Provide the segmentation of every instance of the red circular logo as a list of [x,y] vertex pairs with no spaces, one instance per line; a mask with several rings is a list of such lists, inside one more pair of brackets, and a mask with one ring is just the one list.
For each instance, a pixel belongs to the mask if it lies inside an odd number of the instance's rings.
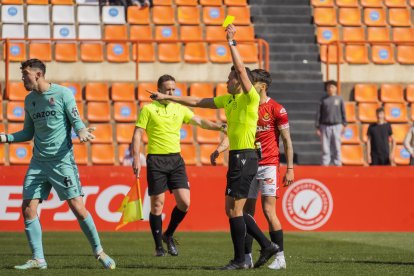
[[290,186],[284,194],[282,206],[285,217],[295,227],[302,230],[313,230],[319,228],[327,222],[331,215],[333,208],[333,200],[330,192],[326,186],[317,180],[311,179],[304,179],[297,181]]

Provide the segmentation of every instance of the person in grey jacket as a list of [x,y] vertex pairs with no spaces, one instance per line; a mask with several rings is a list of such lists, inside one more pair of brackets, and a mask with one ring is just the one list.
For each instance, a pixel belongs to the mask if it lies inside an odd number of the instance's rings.
[[345,129],[347,123],[346,118],[344,102],[341,96],[337,96],[337,82],[329,79],[325,84],[327,95],[322,98],[317,112],[315,125],[317,134],[321,137],[322,147],[322,165],[327,166],[331,164],[338,166],[342,166],[341,155],[341,135]]
[[410,165],[414,165],[414,126],[412,126],[409,130],[404,140],[404,146],[406,150],[410,153]]

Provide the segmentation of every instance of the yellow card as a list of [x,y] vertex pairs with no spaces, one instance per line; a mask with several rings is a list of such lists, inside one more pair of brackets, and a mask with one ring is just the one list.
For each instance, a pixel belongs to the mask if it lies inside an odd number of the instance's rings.
[[232,24],[235,18],[235,16],[229,15],[228,14],[224,21],[222,25],[225,29],[228,25]]

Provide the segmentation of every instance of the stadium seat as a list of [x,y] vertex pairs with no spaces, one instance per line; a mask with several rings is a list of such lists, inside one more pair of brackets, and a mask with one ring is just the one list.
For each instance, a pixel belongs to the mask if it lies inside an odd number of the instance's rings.
[[238,26],[237,31],[234,38],[238,41],[236,42],[248,41],[250,42],[254,40],[255,38],[254,26]]
[[403,143],[406,136],[409,131],[410,127],[411,127],[410,124],[391,124],[393,136],[394,140],[395,138],[396,143],[401,144]]
[[238,43],[238,48],[239,52],[245,63],[257,63],[259,62],[258,55],[258,47],[253,43],[240,43],[239,45]]
[[151,26],[149,25],[134,25],[130,26],[130,39],[133,40],[137,40],[135,39],[142,40],[149,40],[153,39],[153,35]]
[[414,64],[414,46],[404,45],[400,45],[398,46],[397,47],[397,61],[402,64]]
[[401,145],[397,145],[395,149],[394,150],[394,161],[396,164],[397,165],[409,165],[410,163],[410,153]]
[[24,121],[25,116],[24,103],[23,101],[9,101],[6,106],[7,118],[10,121],[15,121],[20,122]]
[[84,106],[82,102],[77,102],[77,104],[76,102],[80,118],[83,120],[81,121],[86,121],[85,119]]
[[[0,121],[4,120],[3,119],[3,105],[1,101],[0,102]],[[0,124],[0,132],[4,132],[4,125],[2,124]]]
[[365,124],[361,124],[361,130],[362,142],[365,143],[368,141],[368,138],[367,134],[368,128],[370,124],[366,123]]
[[365,29],[360,27],[343,27],[342,30],[342,37],[344,41],[349,42],[361,41],[361,42],[365,40]]
[[376,110],[376,109],[380,107],[380,104],[378,103],[359,103],[358,106],[358,120],[364,123],[373,123],[377,121]]
[[53,30],[53,38],[60,39],[76,39],[77,35],[76,34],[75,25],[54,25]]
[[101,29],[100,25],[79,25],[78,30],[78,38],[81,39],[96,39],[100,40],[102,37],[101,33]]
[[104,37],[105,39],[114,40],[121,40],[126,39],[128,38],[127,27],[126,25],[106,25],[104,29]]
[[[16,123],[14,122],[8,122],[7,127],[7,133],[11,134],[23,130],[24,124],[21,122]],[[31,141],[28,141],[24,143],[28,143]]]
[[179,6],[196,6],[198,5],[197,0],[174,0],[175,4]]
[[131,143],[135,127],[135,124],[119,123],[118,123],[115,125],[116,129],[116,139],[117,143]]
[[111,93],[111,99],[114,101],[121,101],[134,102],[135,100],[135,92],[134,83],[124,82],[114,82],[113,84],[112,82]]
[[27,38],[33,39],[38,38],[43,39],[47,39],[51,38],[51,35],[50,28],[49,24],[29,24],[28,27],[27,31],[28,33]]
[[346,26],[361,26],[361,12],[359,8],[342,8],[340,9],[339,10],[339,18],[338,20],[341,25]]
[[219,96],[227,94],[227,83],[217,83],[215,91],[215,96]]
[[76,164],[81,165],[87,165],[88,163],[88,148],[87,144],[73,144],[74,157],[75,159]]
[[6,145],[2,144],[0,146],[0,164],[5,164],[5,146]]
[[74,4],[73,1],[74,0],[51,0],[51,4],[56,5],[72,5]]
[[347,122],[351,123],[356,122],[356,109],[355,102],[351,102],[347,101],[345,103],[345,111]]
[[348,124],[345,128],[344,132],[342,134],[341,139],[341,143],[344,144],[358,144],[360,143],[360,139],[359,126],[356,124]]
[[150,95],[146,90],[153,91],[157,91],[157,83],[139,83],[138,86],[138,99],[141,103],[141,101],[146,102],[151,102]]
[[362,145],[342,145],[341,147],[342,157],[342,161],[343,165],[354,165],[360,166],[365,165],[364,154]]
[[324,44],[339,40],[338,32],[338,29],[335,27],[318,27],[317,30],[317,42],[320,44]]
[[130,60],[130,55],[129,44],[125,43],[108,43],[107,46],[106,55],[107,53],[106,59],[110,62],[120,63],[129,62]]
[[368,8],[364,10],[364,23],[368,26],[373,26],[377,27],[382,26],[386,26],[386,19],[385,10],[381,8]]
[[[26,59],[26,48],[25,43],[10,43],[9,46],[9,60],[12,61],[25,61]],[[4,60],[6,57],[6,50],[4,46]]]
[[404,97],[403,87],[401,85],[395,84],[382,84],[380,90],[380,100],[385,103],[401,103],[405,102]]
[[196,83],[192,83],[190,87],[190,91],[189,96],[192,96],[202,98],[213,98],[214,96],[214,88],[212,83],[202,83],[194,82]]
[[224,4],[228,6],[246,6],[247,4],[247,0],[224,0]]
[[118,158],[119,164],[122,164],[125,156],[129,151],[129,145],[130,141],[129,140],[128,144],[119,144],[118,147]]
[[23,6],[21,5],[2,5],[1,8],[1,18],[3,23],[24,23],[24,15]]
[[224,109],[219,109],[219,120],[222,122],[227,122],[227,120]]
[[205,6],[222,6],[222,0],[199,0],[200,4],[200,5]]
[[181,147],[181,155],[186,165],[195,165],[197,164],[196,149],[194,145],[184,144],[182,144]]
[[77,44],[73,43],[56,43],[55,46],[55,60],[61,62],[76,62],[78,59],[78,51]]
[[87,118],[89,122],[109,122],[111,118],[111,115],[110,106],[109,102],[88,102],[87,105]]
[[111,124],[107,123],[99,124],[90,124],[89,127],[96,127],[96,130],[94,131],[95,139],[91,141],[91,143],[96,144],[111,144],[113,140],[113,132]]
[[337,0],[335,1],[337,6],[340,7],[359,7],[358,0]]
[[368,41],[372,42],[385,41],[385,42],[390,40],[390,33],[388,28],[382,27],[370,27],[368,28],[367,29],[367,37]]
[[361,5],[364,7],[382,7],[383,5],[383,1],[385,0],[361,0]]
[[177,83],[176,81],[176,87],[174,93],[174,95],[181,96],[187,96],[188,94],[187,89],[188,91],[186,83]]
[[192,144],[193,142],[193,126],[189,124],[183,124],[181,129],[180,130],[180,143]]
[[411,103],[413,103],[414,101],[414,84],[409,84],[408,86],[407,84],[406,93],[406,100]]
[[408,27],[412,25],[411,20],[411,10],[409,10],[405,8],[390,8],[388,11],[389,20],[389,24],[394,27]]
[[392,123],[403,123],[408,122],[407,113],[407,106],[403,103],[385,103],[384,108],[386,121]]
[[181,44],[179,43],[159,43],[158,46],[158,59],[160,62],[173,63],[181,62]]
[[55,24],[75,24],[75,20],[74,7],[73,5],[53,5],[52,8],[52,22]]
[[30,164],[30,161],[32,157],[32,147],[30,144],[22,143],[13,143],[9,145],[9,157],[10,165],[26,165]]
[[223,43],[211,43],[209,47],[209,57],[211,62],[216,63],[230,63],[232,60],[230,50],[227,44]]
[[164,5],[167,6],[171,6],[173,4],[172,1],[173,0],[154,0],[152,1],[154,6],[160,6]]
[[174,8],[171,6],[154,6],[152,9],[152,22],[157,25],[171,25],[175,24],[175,15]]
[[103,62],[104,59],[103,54],[103,44],[99,43],[81,43],[80,48],[80,55],[81,61],[86,62]]
[[184,61],[187,63],[206,63],[208,60],[206,46],[204,43],[200,42],[190,42],[185,44],[184,53]]
[[29,44],[29,59],[33,59],[36,58],[41,60],[44,62],[48,62],[52,61],[52,53],[51,44],[49,43],[37,43],[33,42]]
[[[49,0],[26,0],[27,5],[47,5],[49,4]],[[17,2],[22,2],[21,0],[17,0]],[[3,3],[5,2],[3,1],[2,1]],[[11,0],[14,1],[16,0]]]
[[113,117],[116,122],[135,122],[137,119],[137,105],[133,102],[115,102],[114,105],[114,117]]
[[101,23],[100,16],[99,6],[85,5],[78,5],[77,8],[77,22],[80,24],[99,24]]
[[[339,62],[338,61],[338,56],[337,45],[330,45],[329,48],[329,62],[330,64]],[[327,51],[328,45],[320,45],[320,57],[322,62],[326,63],[328,62],[327,55]],[[343,55],[343,48],[341,45],[339,48],[340,52],[339,53],[340,63],[342,63],[344,62]]]
[[176,26],[156,26],[155,31],[155,39],[158,40],[165,41],[172,40],[176,40],[178,39],[177,28]]
[[91,101],[108,102],[109,100],[108,84],[103,82],[90,82],[92,83],[87,83],[85,87],[85,100],[87,101]]
[[59,84],[63,86],[64,86],[71,90],[72,93],[76,101],[77,102],[81,102],[83,97],[82,96],[82,89],[80,84],[79,83],[71,82],[63,82]]
[[25,38],[25,29],[23,24],[2,24],[2,33],[1,31],[2,38]]
[[216,131],[208,130],[200,128],[197,128],[197,132],[196,139],[198,143],[203,144],[218,144],[220,141],[220,132]]
[[[6,98],[12,101],[24,101],[25,98],[29,93],[25,88],[23,84],[23,82],[9,82],[8,85],[9,86],[8,91],[8,95],[5,95],[5,99]],[[0,103],[1,105],[1,100]]]
[[198,25],[199,26],[181,26],[180,29],[180,39],[184,41],[201,40],[203,39],[203,30],[202,26]]
[[203,21],[205,25],[221,25],[225,19],[225,12],[224,7],[212,6],[207,6],[203,7],[202,15]]
[[105,24],[117,24],[122,25],[126,23],[125,18],[125,7],[123,6],[103,6],[102,9],[102,23]]
[[235,16],[234,23],[234,24],[238,26],[241,25],[249,25],[251,24],[250,11],[249,7],[245,6],[241,7],[228,7],[227,10],[227,14]]
[[317,7],[333,7],[334,5],[334,1],[332,0],[311,0],[311,2],[312,6]]
[[393,41],[396,42],[414,42],[414,28],[396,27],[392,29],[393,36]]
[[178,6],[177,11],[177,20],[180,25],[199,25],[200,23],[200,12],[197,6]]
[[394,54],[394,49],[392,45],[390,44],[386,44],[388,45],[373,45],[371,48],[372,58],[372,62],[375,64],[393,64],[395,63]]
[[377,103],[378,101],[378,94],[377,90],[378,90],[377,86],[374,84],[356,84],[354,88],[354,95],[355,101],[360,102],[368,102]]
[[91,156],[92,164],[95,165],[115,165],[114,145],[110,144],[92,144],[91,147]]
[[336,9],[332,8],[314,8],[314,15],[313,13],[314,23],[318,26],[336,26],[337,24]]
[[205,29],[205,37],[206,41],[211,42],[226,41],[226,34],[224,28],[223,28],[220,26],[206,26]]
[[149,18],[150,11],[149,13],[150,9],[148,8],[143,8],[143,9],[136,6],[129,6],[127,12],[127,20],[129,24],[139,24],[146,25],[150,24],[150,16]]
[[27,20],[26,18],[27,23],[32,24],[49,24],[50,20],[49,9],[49,7],[46,2],[46,5],[27,5]]
[[386,6],[389,7],[393,8],[394,7],[406,7],[407,5],[407,1],[405,0],[386,0],[384,1]]
[[368,49],[366,45],[346,45],[345,52],[345,59],[348,63],[353,64],[367,64],[369,63],[368,56]]
[[208,120],[213,121],[217,121],[217,114],[216,109],[197,108],[194,108],[194,114]]
[[410,117],[411,121],[414,121],[414,106],[412,103],[410,106]]
[[[139,43],[138,46],[138,60],[141,62],[154,62],[155,60],[155,53],[154,44],[152,43]],[[133,44],[133,50],[132,48],[133,56],[133,61],[135,61],[137,57],[136,54],[136,44]]]

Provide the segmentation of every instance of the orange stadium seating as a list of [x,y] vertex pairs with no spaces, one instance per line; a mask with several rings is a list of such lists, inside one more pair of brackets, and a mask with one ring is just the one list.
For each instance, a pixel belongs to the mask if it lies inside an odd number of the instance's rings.
[[199,14],[200,14],[198,7],[194,6],[179,6],[177,9],[177,20],[179,24],[184,25],[196,25],[200,24],[200,18]]
[[130,6],[128,7],[127,16],[127,20],[129,24],[141,24],[145,25],[150,24],[150,10],[151,9],[147,8],[142,9],[135,6]]
[[104,60],[103,54],[104,50],[103,49],[103,45],[100,43],[81,43],[80,48],[80,57],[81,61],[86,62],[103,62]]
[[342,158],[342,163],[345,165],[365,165],[363,148],[361,145],[343,145],[341,146]]
[[314,11],[314,21],[316,25],[321,26],[336,26],[337,22],[336,11],[334,8],[315,8]]
[[382,84],[380,90],[380,98],[382,102],[389,103],[402,103],[406,100],[404,100],[404,95],[403,88],[401,85],[391,84]]
[[183,143],[189,144],[193,143],[193,126],[188,124],[183,124],[181,129],[180,132],[180,142]]
[[347,122],[355,122],[356,120],[356,109],[355,102],[345,102],[345,110]]
[[109,101],[108,84],[106,83],[101,82],[97,82],[95,83],[87,83],[85,87],[85,100],[88,101],[96,101],[105,102]]
[[13,143],[9,145],[9,160],[11,165],[28,165],[32,156],[32,146],[26,143]]
[[92,101],[87,103],[87,118],[89,122],[109,122],[111,118],[110,107],[110,106],[109,102],[92,102]]
[[135,90],[134,85],[135,84],[131,83],[116,82],[112,84],[111,89],[111,99],[114,101],[134,101],[135,99]]
[[206,63],[208,60],[207,52],[206,47],[204,43],[192,42],[193,43],[188,43],[185,45],[184,56],[184,61],[188,63]]
[[[200,160],[203,165],[210,165],[210,157],[211,153],[215,151],[217,147],[217,145],[215,144],[202,144],[204,145],[200,145]],[[223,165],[224,163],[224,161],[223,154],[220,154],[218,158],[216,160],[216,164],[219,165]]]
[[118,123],[115,125],[116,129],[116,139],[117,143],[131,143],[133,134],[134,133],[135,125],[133,124],[122,123]]
[[203,9],[202,13],[202,17],[204,24],[209,25],[221,25],[225,18],[225,12],[224,7],[208,6],[204,6]]
[[401,124],[391,124],[393,135],[394,140],[395,138],[396,143],[401,144],[404,142],[405,137],[408,132],[410,128],[410,124],[407,124],[403,123]]
[[385,118],[387,122],[394,123],[404,123],[408,122],[407,111],[407,107],[405,103],[386,103],[385,105],[384,103]]
[[92,158],[92,163],[95,165],[111,165],[115,164],[114,146],[111,144],[92,144],[91,146]]
[[197,2],[199,1],[195,0],[174,0],[175,4],[177,5],[192,6],[197,6],[198,3]]
[[342,144],[359,144],[360,142],[360,138],[359,128],[357,124],[348,124],[345,129],[341,137],[341,140]]
[[78,165],[87,165],[88,163],[88,145],[84,143],[82,144],[74,144],[73,146],[75,161]]
[[374,102],[374,103],[378,102],[378,94],[377,90],[378,90],[377,86],[374,84],[356,84],[354,90],[354,97],[357,102]]
[[336,5],[340,7],[358,7],[359,3],[358,5],[358,0],[336,0]]
[[341,25],[346,26],[361,26],[361,14],[360,9],[356,8],[343,8],[339,9],[339,18],[338,20]]
[[407,1],[405,0],[386,0],[384,1],[386,6],[389,7],[406,7],[407,5]]
[[394,151],[394,160],[397,165],[409,165],[410,159],[410,155],[408,151],[401,145],[397,145]]
[[376,113],[376,109],[381,106],[380,105],[379,103],[359,103],[358,106],[358,120],[364,123],[372,123],[377,121]]
[[413,103],[414,101],[414,84],[409,84],[408,86],[407,84],[406,93],[406,99],[409,103]]
[[24,102],[22,101],[9,101],[6,106],[7,118],[9,121],[18,122],[23,122],[24,120],[25,115],[24,106]]
[[333,7],[334,5],[333,0],[311,0],[311,4],[315,7]]
[[6,145],[2,144],[0,146],[0,164],[5,164],[6,159],[5,158],[5,146]]
[[101,144],[108,144],[112,143],[113,139],[113,134],[112,125],[108,123],[102,123],[98,124],[91,124],[90,127],[96,127],[94,134],[96,137],[93,141],[92,139],[92,143]]
[[45,62],[49,62],[52,61],[52,51],[51,44],[47,43],[39,43],[31,42],[29,45],[29,57],[30,59],[35,58],[37,58]]
[[56,43],[55,46],[55,60],[59,62],[74,62],[78,61],[78,49],[76,44],[74,43]]
[[114,115],[113,117],[116,122],[135,122],[137,118],[137,105],[133,102],[115,102],[113,107],[114,109]]

